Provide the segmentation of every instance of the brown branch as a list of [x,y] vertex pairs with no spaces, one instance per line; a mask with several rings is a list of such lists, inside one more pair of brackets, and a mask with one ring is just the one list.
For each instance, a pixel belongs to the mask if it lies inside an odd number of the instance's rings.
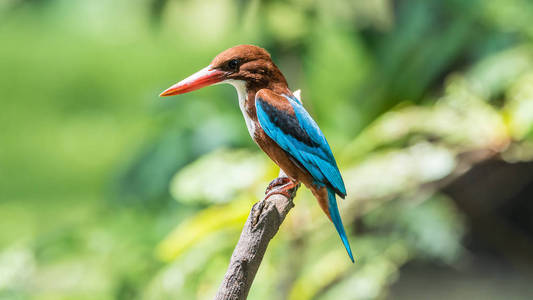
[[[249,217],[246,221],[239,240],[235,248],[230,261],[229,266],[222,283],[214,299],[219,300],[226,299],[237,300],[246,299],[258,269],[265,253],[270,240],[274,237],[289,211],[294,205],[292,201],[299,186],[298,184],[291,193],[292,197],[288,198],[283,195],[275,194],[266,199],[261,200],[252,207]],[[284,173],[280,171],[279,177],[287,177]]]

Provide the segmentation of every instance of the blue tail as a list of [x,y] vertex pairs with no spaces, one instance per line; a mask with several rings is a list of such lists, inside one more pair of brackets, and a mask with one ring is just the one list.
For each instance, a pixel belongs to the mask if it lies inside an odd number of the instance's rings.
[[336,200],[336,195],[332,188],[328,188],[328,209],[333,223],[339,235],[352,262],[354,262],[354,260],[350,245],[346,234],[342,222],[339,212]]

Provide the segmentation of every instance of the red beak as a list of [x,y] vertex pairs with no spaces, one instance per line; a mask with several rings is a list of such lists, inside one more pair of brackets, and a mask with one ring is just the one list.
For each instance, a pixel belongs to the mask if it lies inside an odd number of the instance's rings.
[[209,66],[201,70],[181,81],[175,84],[164,91],[160,95],[161,97],[166,96],[170,96],[182,94],[196,90],[206,86],[212,85],[220,82],[225,79],[226,72],[214,69]]

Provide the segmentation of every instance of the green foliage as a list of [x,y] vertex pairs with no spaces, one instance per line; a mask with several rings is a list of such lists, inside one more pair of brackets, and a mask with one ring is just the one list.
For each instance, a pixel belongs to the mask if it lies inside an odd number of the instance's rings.
[[510,161],[533,161],[533,6],[527,1],[389,1],[385,0],[285,1],[70,1],[52,0],[48,1],[5,1],[0,4],[0,102],[0,299],[209,299],[215,293],[251,205],[261,197],[268,182],[277,175],[277,170],[249,139],[232,87],[217,86],[171,99],[158,99],[158,92],[207,64],[216,53],[235,44],[252,43],[267,47],[295,90],[301,87],[303,101],[327,136],[337,158],[347,186],[348,197],[339,203],[357,261],[351,265],[334,229],[307,190],[299,190],[295,207],[270,245],[251,292],[250,299],[372,299],[384,297],[402,265],[413,260],[429,260],[453,265],[462,254],[461,237],[467,225],[451,200],[440,192],[442,182],[471,166],[462,154],[488,150]]

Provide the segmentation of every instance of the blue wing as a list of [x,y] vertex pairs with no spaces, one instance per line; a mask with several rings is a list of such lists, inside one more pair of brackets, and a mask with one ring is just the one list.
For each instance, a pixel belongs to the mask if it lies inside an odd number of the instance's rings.
[[316,123],[302,105],[300,101],[292,96],[274,94],[273,92],[262,90],[257,93],[256,98],[256,109],[259,122],[265,133],[277,143],[282,149],[286,151],[302,166],[311,174],[317,184],[330,186],[339,196],[344,198],[346,194],[345,186],[334,157],[327,141],[320,129]]
[[337,206],[335,193],[344,198],[346,194],[344,183],[329,145],[320,129],[298,99],[285,95],[279,95],[269,90],[261,90],[256,95],[256,109],[258,120],[265,133],[279,145],[282,149],[286,151],[304,168],[309,172],[318,186],[327,186],[327,204],[329,215],[353,263],[354,259]]

